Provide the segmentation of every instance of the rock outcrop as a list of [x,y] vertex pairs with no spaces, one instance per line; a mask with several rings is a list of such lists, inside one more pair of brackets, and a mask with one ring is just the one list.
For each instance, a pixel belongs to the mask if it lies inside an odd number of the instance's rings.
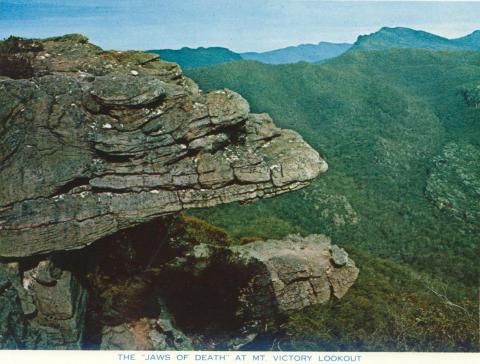
[[334,298],[340,299],[346,293],[358,276],[358,270],[346,252],[336,245],[332,245],[330,239],[322,235],[311,235],[304,238],[295,235],[291,235],[281,240],[273,240],[254,242],[242,246],[230,248],[244,265],[256,264],[262,267],[248,285],[254,296],[248,299],[243,295],[246,305],[244,310],[251,310],[254,318],[257,315],[264,318],[268,310],[274,310],[280,313],[301,309],[307,306],[324,303]]
[[[108,349],[200,349],[239,349],[279,330],[286,317],[291,313],[312,305],[321,304],[342,298],[355,281],[359,272],[354,263],[344,250],[331,243],[330,239],[322,235],[312,235],[305,237],[290,235],[281,240],[256,241],[242,245],[221,246],[214,241],[201,243],[188,241],[181,228],[160,244],[161,252],[156,261],[143,262],[141,256],[154,256],[151,251],[158,248],[145,248],[145,241],[131,245],[137,235],[109,238],[105,242],[107,246],[117,245],[130,252],[135,269],[130,266],[115,267],[115,271],[131,271],[125,275],[117,273],[116,278],[104,280],[96,290],[101,314],[95,321],[101,325],[97,329],[102,349]],[[119,255],[97,262],[97,277],[113,277],[109,259],[114,259],[119,265]],[[147,315],[147,306],[158,308]],[[183,222],[168,220],[169,226]],[[124,287],[130,287],[130,293],[126,293]],[[145,308],[137,310],[142,302]],[[131,294],[136,289],[137,293]]]
[[[193,316],[208,315],[205,311],[194,313],[199,307],[202,311],[202,300],[197,297],[199,290],[205,295],[209,296],[216,306],[210,322],[206,320],[198,325],[196,332],[203,332],[206,337],[221,337],[215,340],[228,349],[238,349],[265,334],[277,331],[288,314],[306,307],[342,298],[358,277],[359,270],[344,250],[332,244],[329,238],[322,235],[311,235],[304,238],[297,235],[290,235],[281,240],[256,241],[243,245],[227,247],[221,247],[205,244],[195,245],[191,250],[171,261],[165,268],[166,280],[160,284],[168,303],[170,298],[173,315],[179,317],[187,313]],[[177,290],[187,292],[182,303],[174,293]],[[216,330],[212,330],[210,326],[216,326]]]
[[71,35],[41,40],[9,39],[0,43],[0,348],[53,349],[75,349],[88,348],[142,350],[240,349],[278,330],[285,316],[291,311],[341,298],[357,278],[358,270],[346,253],[320,234],[307,237],[289,236],[282,240],[256,241],[241,246],[225,232],[197,219],[183,216],[180,211],[236,201],[245,202],[303,188],[328,166],[296,132],[277,128],[267,114],[250,114],[248,103],[239,95],[228,90],[204,93],[172,63],[164,62],[150,53],[104,51],[88,42],[82,35]]
[[41,348],[70,349],[81,349],[83,338],[88,294],[86,290],[70,271],[64,271],[50,261],[41,261],[30,269],[17,263],[0,264],[0,319],[2,330],[0,330],[0,348],[14,349],[18,348],[29,349]]
[[358,270],[348,254],[323,235],[312,235],[305,237],[290,235],[281,240],[256,241],[241,245],[226,243],[219,229],[197,219],[183,216],[171,216],[109,236],[80,251],[52,254],[50,259],[38,258],[0,264],[0,317],[2,324],[0,332],[0,348],[53,349],[98,348],[108,350],[234,350],[256,346],[268,337],[280,334],[282,325],[291,313],[312,305],[321,304],[342,298],[358,276]]
[[267,114],[249,114],[249,105],[240,95],[228,90],[204,93],[190,80],[184,77],[176,64],[161,61],[156,55],[139,52],[108,52],[88,43],[87,38],[77,35],[41,40],[8,39],[0,47],[0,246],[0,257],[23,257],[63,250],[79,249],[117,231],[151,220],[155,217],[189,209],[236,201],[246,201],[275,195],[303,187],[327,168],[326,162],[294,132],[276,128]]

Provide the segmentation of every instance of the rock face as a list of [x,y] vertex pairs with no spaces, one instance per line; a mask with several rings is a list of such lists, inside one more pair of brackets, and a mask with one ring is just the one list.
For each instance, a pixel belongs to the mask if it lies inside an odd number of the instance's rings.
[[50,261],[40,261],[36,266],[28,270],[22,270],[18,263],[0,264],[0,314],[0,320],[2,327],[0,334],[0,348],[53,349],[81,349],[83,337],[88,294],[85,289],[69,271],[63,271]]
[[48,347],[59,349],[81,349],[85,323],[84,319],[86,311],[88,295],[86,290],[69,271],[63,271],[50,261],[41,261],[38,265],[30,270],[23,272],[23,287],[33,299],[32,314],[36,308],[35,318],[29,323],[42,337],[39,341],[47,343]]
[[23,257],[63,250],[79,249],[117,231],[149,221],[155,217],[189,209],[236,201],[246,201],[275,195],[303,187],[327,168],[326,162],[294,132],[276,128],[267,114],[249,114],[249,105],[240,95],[228,90],[204,93],[190,80],[184,77],[177,65],[161,61],[156,55],[139,52],[106,52],[91,44],[82,36],[72,35],[63,37],[32,41],[15,39],[6,40],[0,47],[0,198],[0,257]]
[[[179,325],[185,332],[194,336],[193,342],[202,343],[195,348],[206,349],[238,349],[258,339],[263,335],[274,332],[279,329],[286,316],[293,311],[299,310],[309,306],[342,298],[358,277],[359,270],[343,249],[331,244],[330,239],[322,235],[313,235],[303,238],[296,235],[291,235],[281,240],[258,241],[238,246],[222,247],[205,244],[196,245],[166,265],[159,283],[163,295]],[[205,340],[214,337],[216,343],[214,347],[205,347]],[[201,317],[192,321],[186,317]]]
[[279,329],[285,315],[291,311],[341,298],[357,278],[358,270],[346,253],[320,234],[307,237],[289,236],[283,240],[256,241],[242,246],[221,229],[178,212],[236,201],[249,201],[303,188],[328,166],[296,132],[276,128],[267,114],[250,114],[248,104],[240,95],[228,90],[204,93],[173,64],[161,61],[156,55],[139,52],[105,52],[78,34],[43,40],[10,39],[0,43],[0,348],[53,349],[77,349],[88,347],[105,349],[146,350],[239,349]]
[[22,308],[22,304],[18,292],[21,291],[21,282],[18,275],[18,263],[12,263],[10,264],[0,264],[0,349],[13,349],[22,348],[25,338],[26,322]]
[[[255,242],[232,249],[245,264],[256,263],[263,267],[263,273],[255,276],[249,284],[249,288],[255,295],[246,300],[248,309],[252,310],[253,316],[265,317],[266,312],[272,309],[280,313],[285,313],[292,310],[298,310],[311,305],[324,303],[334,298],[340,299],[352,285],[358,276],[358,270],[346,252],[337,246],[331,244],[330,239],[322,235],[311,235],[305,238],[295,235],[291,235],[282,240],[269,240],[265,242]],[[268,300],[262,298],[268,296]]]
[[[122,323],[117,320],[112,320],[101,328],[101,348],[106,349],[137,349],[172,350],[239,349],[279,330],[289,313],[316,304],[321,304],[342,298],[358,277],[359,270],[343,249],[331,243],[330,239],[322,235],[312,235],[304,238],[296,235],[291,235],[281,240],[256,241],[244,245],[222,246],[204,243],[189,245],[184,241],[181,245],[176,236],[163,246],[164,252],[175,250],[174,258],[153,267],[162,267],[157,270],[150,286],[156,288],[155,299],[158,303],[158,312],[148,317],[137,317]],[[123,312],[132,305],[124,302],[115,306],[107,305],[103,312]]]

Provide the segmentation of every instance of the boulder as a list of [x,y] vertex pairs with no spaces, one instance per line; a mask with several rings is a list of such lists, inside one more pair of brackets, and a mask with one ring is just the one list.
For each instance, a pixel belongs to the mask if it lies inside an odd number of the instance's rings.
[[332,245],[328,237],[321,235],[310,235],[304,238],[297,235],[290,235],[281,240],[268,240],[264,242],[254,242],[238,247],[231,248],[239,260],[247,266],[254,264],[261,267],[248,284],[250,290],[254,292],[253,296],[244,295],[244,300],[252,317],[265,317],[267,312],[272,309],[278,313],[285,313],[292,310],[298,310],[311,305],[324,303],[332,299],[341,299],[357,278],[359,270],[345,251],[336,245]]

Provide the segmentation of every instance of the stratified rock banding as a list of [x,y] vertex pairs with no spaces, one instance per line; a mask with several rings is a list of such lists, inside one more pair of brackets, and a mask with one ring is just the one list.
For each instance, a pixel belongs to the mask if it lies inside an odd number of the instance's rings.
[[184,77],[177,65],[162,61],[155,55],[139,52],[106,52],[91,44],[83,36],[74,35],[37,41],[20,41],[10,46],[8,53],[1,56],[0,87],[0,257],[22,257],[62,250],[79,249],[119,230],[149,221],[155,217],[193,208],[205,207],[236,201],[246,201],[274,195],[304,187],[321,172],[327,170],[327,165],[311,147],[295,132],[276,128],[267,114],[249,114],[249,105],[240,95],[228,90],[204,93],[190,80]]

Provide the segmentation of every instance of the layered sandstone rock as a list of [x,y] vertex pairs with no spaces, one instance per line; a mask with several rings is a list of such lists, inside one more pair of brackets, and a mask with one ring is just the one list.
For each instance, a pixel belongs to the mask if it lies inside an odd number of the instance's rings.
[[[342,297],[357,278],[358,270],[345,252],[320,235],[306,237],[290,236],[282,240],[258,241],[239,246],[215,227],[201,242],[182,232],[180,211],[236,201],[246,202],[302,188],[327,169],[327,164],[296,132],[277,128],[267,114],[250,114],[248,103],[237,93],[227,90],[204,93],[174,65],[148,53],[105,51],[89,43],[84,36],[71,35],[41,40],[10,39],[0,44],[0,321],[0,348],[78,349],[87,346],[108,349],[238,349],[269,332],[275,331],[289,312]],[[198,222],[193,231],[209,224]]]
[[156,55],[139,52],[106,52],[91,44],[82,36],[73,35],[43,40],[9,40],[2,45],[0,92],[0,257],[22,257],[62,250],[79,249],[115,232],[150,220],[155,217],[193,208],[213,206],[222,203],[251,200],[275,195],[303,187],[328,167],[312,148],[295,132],[276,128],[267,114],[249,114],[249,104],[239,95],[227,89],[203,94],[191,80],[184,77],[177,65],[161,61]]

